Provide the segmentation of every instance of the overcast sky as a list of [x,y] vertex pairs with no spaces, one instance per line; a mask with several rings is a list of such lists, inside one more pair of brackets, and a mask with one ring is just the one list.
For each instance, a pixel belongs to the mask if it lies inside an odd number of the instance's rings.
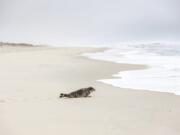
[[41,43],[50,44],[103,44],[111,42],[129,42],[134,41],[138,42],[147,41],[180,41],[180,0],[0,0],[0,41],[19,42]]

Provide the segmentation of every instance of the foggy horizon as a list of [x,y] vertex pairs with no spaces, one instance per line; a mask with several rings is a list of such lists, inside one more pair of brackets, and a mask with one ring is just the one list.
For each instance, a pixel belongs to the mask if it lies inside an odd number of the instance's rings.
[[180,2],[177,0],[116,0],[93,0],[89,1],[85,0],[75,0],[77,1],[69,0],[16,0],[12,1],[8,0],[0,0],[0,42],[18,42],[55,45],[62,44],[104,44],[108,43],[131,42],[180,42],[180,11],[179,6]]

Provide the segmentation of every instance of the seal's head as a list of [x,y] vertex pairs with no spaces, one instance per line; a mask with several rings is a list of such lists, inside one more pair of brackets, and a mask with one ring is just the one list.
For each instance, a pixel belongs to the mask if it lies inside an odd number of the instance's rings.
[[92,92],[96,90],[92,87],[88,87],[88,90]]

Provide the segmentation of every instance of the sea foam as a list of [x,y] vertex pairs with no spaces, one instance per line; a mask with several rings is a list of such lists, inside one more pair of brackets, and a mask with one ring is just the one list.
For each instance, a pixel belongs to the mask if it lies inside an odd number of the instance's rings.
[[150,44],[124,44],[111,47],[110,49],[103,52],[93,53],[88,53],[84,54],[84,56],[88,56],[89,58],[101,60],[110,61],[118,63],[139,64],[143,64],[148,66],[149,68],[141,70],[135,70],[119,72],[118,74],[112,75],[118,77],[114,79],[106,79],[98,80],[98,81],[118,87],[125,88],[129,88],[143,90],[149,90],[154,91],[174,93],[175,94],[180,95],[180,44],[166,44],[152,43]]

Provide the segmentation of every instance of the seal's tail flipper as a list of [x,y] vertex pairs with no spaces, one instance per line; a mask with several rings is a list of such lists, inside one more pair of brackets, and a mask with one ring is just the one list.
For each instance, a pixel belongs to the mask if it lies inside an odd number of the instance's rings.
[[63,97],[67,97],[67,94],[65,94],[61,93],[59,97],[62,98]]

